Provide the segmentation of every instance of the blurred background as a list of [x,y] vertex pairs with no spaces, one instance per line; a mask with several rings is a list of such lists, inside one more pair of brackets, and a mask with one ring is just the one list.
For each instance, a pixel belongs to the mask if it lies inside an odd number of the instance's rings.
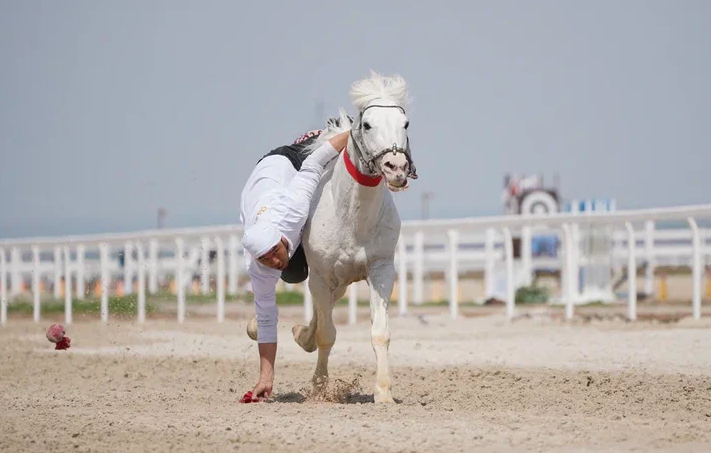
[[410,137],[420,176],[406,193],[394,196],[403,220],[503,214],[502,183],[506,176],[544,175],[544,185],[557,184],[558,196],[565,200],[591,198],[614,199],[618,209],[700,203],[708,200],[711,133],[711,35],[708,28],[711,6],[708,1],[463,1],[459,2],[361,1],[356,3],[313,1],[286,2],[168,1],[137,2],[41,1],[0,1],[0,237],[118,232],[145,228],[198,226],[239,222],[239,193],[255,163],[265,153],[320,125],[342,105],[353,115],[347,94],[350,84],[373,70],[386,74],[400,73],[409,82],[412,96]]
[[[0,0],[0,405],[0,451],[36,451],[41,443],[59,451],[227,451],[353,452],[368,451],[597,451],[710,451],[711,423],[711,0],[266,1]],[[397,276],[387,305],[393,339],[386,362],[392,367],[393,408],[375,406],[373,342],[387,338],[371,327],[370,289],[365,281],[353,283],[332,311],[339,335],[330,357],[327,399],[309,390],[314,360],[291,341],[291,326],[312,318],[314,301],[306,283],[276,285],[280,341],[274,403],[242,411],[234,404],[258,377],[257,347],[243,333],[256,308],[240,245],[240,191],[258,160],[267,152],[323,125],[342,106],[355,115],[347,94],[352,83],[372,71],[403,76],[410,84],[409,136],[419,176],[405,193],[393,194],[403,223],[394,259]],[[54,351],[43,331],[52,321],[66,326],[72,351]],[[525,218],[519,214],[568,211],[579,213]]]

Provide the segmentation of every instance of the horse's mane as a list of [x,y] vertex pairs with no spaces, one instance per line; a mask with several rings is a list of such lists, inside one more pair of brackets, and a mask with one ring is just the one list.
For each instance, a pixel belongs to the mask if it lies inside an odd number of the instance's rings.
[[304,148],[302,152],[305,154],[309,154],[322,145],[326,141],[342,132],[350,131],[353,120],[350,116],[349,117],[342,107],[339,110],[339,118],[334,118],[327,120],[325,128],[314,141]]
[[408,84],[400,75],[388,76],[383,76],[371,70],[370,77],[357,81],[352,85],[349,93],[352,103],[359,111],[363,109],[374,100],[380,98],[391,100],[401,107],[405,108],[410,101],[408,94]]
[[[379,98],[391,100],[404,109],[410,101],[408,94],[408,84],[400,75],[388,76],[383,76],[371,70],[370,76],[355,82],[351,87],[349,94],[352,104],[359,111],[363,109],[374,100]],[[315,141],[305,148],[303,152],[309,154],[335,135],[350,130],[354,119],[347,115],[342,106],[339,110],[339,117],[327,120],[325,128]]]

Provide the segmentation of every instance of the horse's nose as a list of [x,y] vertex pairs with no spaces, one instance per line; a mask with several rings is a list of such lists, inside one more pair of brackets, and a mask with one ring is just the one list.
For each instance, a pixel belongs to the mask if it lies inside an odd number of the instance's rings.
[[398,169],[394,176],[398,182],[402,182],[406,179],[407,171],[406,173],[405,169]]
[[384,175],[391,183],[395,182],[400,183],[406,179],[409,171],[409,163],[403,154],[390,155],[392,154],[384,156],[382,164],[382,170]]

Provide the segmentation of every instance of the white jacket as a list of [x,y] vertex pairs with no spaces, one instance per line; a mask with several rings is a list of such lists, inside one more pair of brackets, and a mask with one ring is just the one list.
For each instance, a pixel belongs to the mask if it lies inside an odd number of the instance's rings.
[[[258,163],[246,183],[241,195],[241,207],[240,220],[246,229],[253,225],[259,215],[260,221],[267,220],[273,223],[286,239],[289,245],[288,253],[290,258],[301,242],[301,236],[308,216],[312,198],[328,163],[339,154],[328,141],[306,157],[298,173],[288,158],[278,155],[267,156]],[[254,294],[259,343],[277,343],[278,309],[276,305],[275,287],[281,275],[281,271],[264,266],[245,252],[245,264],[251,283]]]

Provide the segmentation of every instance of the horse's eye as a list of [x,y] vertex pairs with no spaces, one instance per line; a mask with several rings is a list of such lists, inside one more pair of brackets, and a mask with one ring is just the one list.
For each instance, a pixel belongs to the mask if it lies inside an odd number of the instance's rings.
[[406,121],[405,125],[404,126],[405,129],[408,129],[409,125],[409,121]]
[[368,122],[364,122],[363,124],[363,128],[366,130],[370,130],[371,128],[370,124]]

